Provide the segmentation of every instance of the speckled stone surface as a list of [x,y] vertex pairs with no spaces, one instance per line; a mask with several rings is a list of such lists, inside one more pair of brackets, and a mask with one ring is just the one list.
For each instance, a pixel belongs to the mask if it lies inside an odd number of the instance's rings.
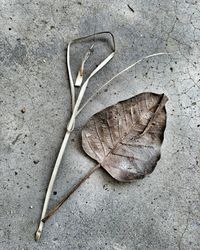
[[[200,2],[193,0],[155,0],[77,1],[61,1],[0,0],[0,142],[0,249],[11,250],[33,249],[96,250],[149,250],[195,250],[200,249],[200,167],[199,163],[200,123]],[[47,186],[57,154],[65,132],[70,113],[70,99],[69,84],[66,72],[66,45],[72,39],[102,30],[112,31],[116,38],[117,52],[115,57],[90,83],[85,99],[91,95],[93,91],[116,73],[135,61],[149,54],[166,51],[172,53],[168,56],[162,56],[146,60],[118,78],[97,96],[77,119],[76,127],[71,137],[59,171],[50,204],[55,204],[68,188],[89,170],[96,163],[85,155],[81,147],[80,130],[90,116],[105,107],[145,91],[164,93],[168,96],[167,110],[168,116],[164,142],[162,148],[162,156],[154,172],[146,178],[129,184],[121,184],[115,181],[102,169],[93,174],[63,206],[55,216],[47,222],[40,242],[34,242],[34,236]],[[75,67],[81,63],[77,50],[72,53]],[[103,49],[97,49],[97,54],[102,58]]]

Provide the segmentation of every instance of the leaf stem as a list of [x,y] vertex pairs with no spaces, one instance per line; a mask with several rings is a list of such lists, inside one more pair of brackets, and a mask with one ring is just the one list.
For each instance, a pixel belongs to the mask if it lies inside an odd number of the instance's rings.
[[99,168],[100,168],[100,164],[98,164],[96,165],[87,172],[77,183],[72,186],[72,187],[58,203],[58,204],[53,207],[42,220],[43,223],[47,221],[62,205],[79,187],[87,178]]

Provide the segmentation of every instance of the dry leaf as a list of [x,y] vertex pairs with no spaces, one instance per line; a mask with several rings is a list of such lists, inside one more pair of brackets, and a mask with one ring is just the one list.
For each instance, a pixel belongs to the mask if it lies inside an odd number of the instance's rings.
[[93,116],[86,124],[82,131],[82,145],[84,150],[90,157],[94,159],[115,179],[125,182],[144,177],[146,174],[150,174],[154,169],[160,157],[160,149],[164,136],[164,132],[166,124],[166,115],[165,104],[168,99],[164,94],[142,93],[127,100],[120,102],[101,111]]

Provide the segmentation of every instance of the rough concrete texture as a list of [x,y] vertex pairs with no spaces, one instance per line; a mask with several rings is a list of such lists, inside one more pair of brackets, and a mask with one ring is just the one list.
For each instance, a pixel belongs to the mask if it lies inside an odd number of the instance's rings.
[[[91,250],[102,249],[111,250],[168,249],[195,250],[200,249],[200,170],[199,162],[200,122],[200,2],[196,0],[154,0],[150,1],[138,0],[94,1],[90,0],[70,1],[59,1],[1,0],[0,17],[0,79],[0,122],[1,126],[0,135],[0,171],[1,175],[0,188],[0,249],[42,249]],[[90,83],[86,96],[89,97],[94,90],[117,72],[143,56],[162,51],[172,52],[171,56],[162,56],[146,60],[136,67],[118,78],[95,98],[79,117],[60,168],[51,201],[50,206],[56,203],[66,190],[96,163],[86,156],[82,150],[80,134],[81,128],[91,115],[105,107],[144,91],[164,92],[169,98],[167,105],[168,118],[161,158],[154,172],[146,178],[130,184],[121,184],[115,181],[101,169],[94,173],[62,207],[56,215],[47,222],[40,242],[34,242],[34,234],[41,211],[47,185],[66,127],[70,110],[70,101],[69,84],[66,72],[66,44],[72,39],[95,31],[109,30],[114,33],[117,45],[117,55]],[[80,64],[77,56],[73,61],[75,66]],[[127,7],[128,3],[134,11]],[[99,48],[98,53],[101,58],[101,52]]]

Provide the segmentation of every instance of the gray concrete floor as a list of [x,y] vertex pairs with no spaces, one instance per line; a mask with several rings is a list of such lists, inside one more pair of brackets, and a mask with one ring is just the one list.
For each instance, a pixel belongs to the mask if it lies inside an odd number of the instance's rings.
[[[0,249],[46,249],[87,250],[105,249],[109,250],[162,249],[200,250],[200,168],[199,164],[200,120],[200,4],[199,0],[178,0],[92,1],[83,0],[77,1],[61,1],[0,0],[0,30],[0,125],[0,171],[1,175],[0,188]],[[167,104],[168,118],[161,158],[154,172],[148,177],[130,184],[119,184],[101,169],[94,173],[62,207],[56,215],[46,223],[41,241],[37,243],[34,240],[34,234],[41,211],[45,192],[55,159],[64,134],[70,111],[70,96],[66,68],[66,44],[72,39],[95,31],[111,30],[116,37],[117,53],[114,59],[90,83],[86,96],[89,97],[94,90],[117,72],[143,56],[162,51],[172,52],[171,56],[163,56],[147,60],[117,79],[90,104],[79,117],[59,171],[50,205],[55,204],[71,185],[95,164],[82,151],[80,134],[81,128],[91,115],[105,107],[144,91],[163,92],[170,98]],[[73,61],[75,66],[80,63],[77,56]],[[133,8],[134,12],[129,9],[127,3]]]

